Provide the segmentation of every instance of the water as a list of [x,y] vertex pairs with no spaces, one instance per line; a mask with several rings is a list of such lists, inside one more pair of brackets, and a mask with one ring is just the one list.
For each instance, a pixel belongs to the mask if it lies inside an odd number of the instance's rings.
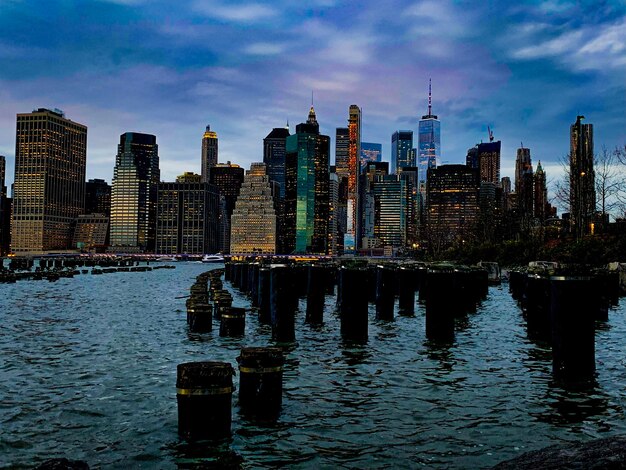
[[[85,460],[94,468],[192,468],[200,462],[240,463],[246,468],[270,468],[285,464],[293,468],[473,468],[490,466],[529,450],[557,444],[625,433],[624,396],[626,377],[624,349],[626,301],[610,312],[610,319],[596,334],[597,387],[584,391],[566,391],[551,381],[551,351],[527,339],[521,313],[506,288],[490,288],[489,297],[476,312],[458,325],[455,343],[446,348],[426,342],[424,309],[418,306],[415,317],[398,317],[392,322],[376,321],[371,306],[368,344],[361,346],[342,343],[333,297],[328,297],[324,326],[316,328],[304,325],[304,300],[297,318],[297,344],[288,351],[284,377],[283,411],[279,422],[271,426],[258,426],[240,417],[234,392],[232,438],[221,443],[190,446],[178,440],[175,389],[177,363],[202,360],[228,361],[235,366],[240,347],[271,344],[271,330],[248,315],[244,339],[219,338],[217,324],[210,335],[194,335],[187,332],[184,298],[197,275],[211,267],[195,263],[178,263],[176,270],[79,276],[54,282],[28,281],[0,285],[0,468],[29,468],[47,458],[62,457]],[[250,305],[236,291],[234,306]]]

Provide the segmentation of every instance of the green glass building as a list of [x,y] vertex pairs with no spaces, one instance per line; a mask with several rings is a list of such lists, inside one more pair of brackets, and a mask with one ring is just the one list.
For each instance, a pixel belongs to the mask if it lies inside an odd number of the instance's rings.
[[286,138],[286,156],[285,229],[286,253],[328,254],[329,248],[328,240],[329,220],[329,159],[330,137],[319,134],[319,127],[313,107],[311,107],[307,122],[296,125],[296,133]]

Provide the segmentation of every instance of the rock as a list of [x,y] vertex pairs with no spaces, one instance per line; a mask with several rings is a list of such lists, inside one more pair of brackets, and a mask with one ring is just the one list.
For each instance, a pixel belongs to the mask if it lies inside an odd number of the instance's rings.
[[572,470],[626,469],[626,436],[619,436],[578,443],[552,446],[539,450],[525,453],[511,460],[499,463],[492,469],[503,470],[515,469],[520,470],[530,469],[537,470],[565,469]]
[[54,458],[56,459],[51,459],[44,462],[35,468],[35,470],[89,470],[89,466],[86,462],[77,460],[71,460],[64,458]]

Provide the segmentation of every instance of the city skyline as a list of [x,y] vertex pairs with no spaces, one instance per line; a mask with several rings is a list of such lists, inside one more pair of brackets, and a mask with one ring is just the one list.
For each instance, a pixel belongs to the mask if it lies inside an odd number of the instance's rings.
[[[557,177],[559,158],[568,153],[570,117],[583,113],[594,124],[597,147],[622,145],[626,139],[624,104],[626,7],[620,2],[604,1],[587,6],[571,2],[525,2],[513,7],[502,1],[478,3],[469,12],[464,3],[440,2],[394,2],[384,10],[365,1],[358,9],[344,2],[318,1],[307,7],[280,3],[190,4],[187,8],[161,1],[157,9],[140,0],[83,3],[79,14],[69,4],[43,3],[37,9],[10,1],[0,14],[0,80],[3,105],[0,115],[0,154],[7,155],[7,182],[13,182],[15,143],[15,115],[41,107],[62,108],[74,121],[88,125],[87,178],[112,179],[118,135],[131,131],[157,135],[160,145],[162,180],[171,181],[183,171],[200,172],[201,135],[207,124],[220,135],[220,162],[232,161],[247,169],[252,162],[262,160],[263,138],[275,127],[298,122],[309,105],[311,89],[322,134],[334,136],[336,127],[345,127],[345,108],[354,102],[363,110],[362,140],[383,143],[383,160],[390,161],[391,134],[400,128],[417,132],[417,121],[427,111],[428,79],[433,79],[433,112],[440,117],[442,137],[441,163],[463,163],[466,149],[488,139],[487,125],[494,129],[496,139],[502,141],[502,175],[514,176],[515,154],[521,140],[552,179]],[[55,39],[49,42],[35,32],[55,29]]]

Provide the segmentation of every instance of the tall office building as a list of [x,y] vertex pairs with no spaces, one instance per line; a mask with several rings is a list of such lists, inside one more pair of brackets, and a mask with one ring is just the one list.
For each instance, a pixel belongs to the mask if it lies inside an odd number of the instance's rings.
[[583,116],[577,116],[576,122],[570,126],[570,222],[572,232],[579,238],[591,232],[591,226],[596,209],[595,175],[593,163],[594,156],[593,133],[593,124],[582,124]]
[[418,243],[418,234],[420,211],[420,199],[418,175],[418,167],[413,167],[407,166],[402,168],[398,176],[405,181],[406,189],[406,234],[405,239],[407,247]]
[[290,134],[289,127],[283,128],[275,128],[267,135],[263,141],[263,161],[266,166],[266,171],[270,180],[276,182],[279,186],[280,198],[284,198],[285,190],[285,167],[286,139]]
[[110,215],[111,203],[111,187],[105,180],[99,179],[89,179],[86,184],[85,207],[85,214],[99,213],[104,214],[108,217]]
[[201,175],[190,173],[185,173],[172,182],[160,182],[158,189],[156,247],[156,252],[160,254],[201,254],[214,253],[219,250],[218,228],[219,212],[219,192],[217,187],[202,181]]
[[399,172],[400,168],[407,166],[415,166],[415,161],[413,149],[413,131],[399,130],[392,135],[391,146],[391,167],[390,169],[394,174]]
[[11,209],[12,200],[7,197],[7,189],[5,184],[6,166],[6,160],[4,156],[0,155],[0,256],[6,256],[10,250],[10,231]]
[[358,247],[359,216],[358,191],[358,179],[360,172],[361,138],[361,109],[356,105],[351,105],[349,109],[348,130],[348,184],[347,217],[346,232],[344,236],[344,254],[354,253]]
[[490,182],[497,186],[500,184],[500,171],[501,149],[501,141],[495,141],[497,142],[482,143],[478,144],[478,150],[479,172],[481,181]]
[[330,137],[319,134],[319,127],[313,107],[311,107],[307,121],[298,125],[295,133],[287,138],[286,157],[285,232],[287,242],[286,249],[287,253],[328,254],[329,212],[329,161]]
[[517,149],[515,183],[515,191],[517,195],[517,206],[518,212],[522,219],[527,219],[533,216],[533,206],[534,202],[533,193],[534,186],[533,175],[533,170],[530,152],[528,148],[521,147]]
[[537,169],[534,175],[534,217],[542,222],[549,217],[549,207],[550,205],[548,201],[547,194],[546,175],[539,160],[537,167]]
[[151,252],[155,250],[157,190],[160,177],[158,147],[155,135],[131,132],[121,134],[112,181],[110,231],[110,250],[120,252]]
[[266,172],[266,167],[264,163],[252,163],[250,169],[244,177],[231,219],[231,253],[252,254],[275,254],[277,247],[277,235],[278,227],[276,209],[276,199],[280,196],[276,193],[279,186],[272,182]]
[[336,172],[339,180],[349,177],[349,164],[348,160],[349,146],[349,130],[346,126],[345,128],[336,128],[335,151],[335,162]]
[[440,122],[437,115],[432,114],[432,93],[431,82],[429,79],[428,109],[428,113],[422,117],[418,124],[418,136],[417,161],[419,180],[420,192],[425,193],[425,188],[428,168],[437,168],[441,159],[441,137]]
[[361,213],[361,221],[360,246],[364,248],[372,248],[380,244],[375,239],[374,227],[375,229],[375,199],[373,191],[373,183],[384,176],[388,175],[389,169],[389,162],[368,162],[365,167],[360,176],[359,189],[360,203],[362,208]]
[[384,246],[402,247],[406,246],[407,240],[407,227],[408,205],[407,191],[408,181],[397,174],[395,175],[379,176],[373,182],[371,186],[374,199],[374,237]]
[[382,144],[379,143],[361,142],[361,156],[360,160],[361,168],[361,173],[366,166],[368,162],[382,162]]
[[202,140],[201,169],[202,182],[208,182],[210,168],[214,167],[218,162],[218,137],[216,132],[210,130],[210,125],[207,125]]
[[72,248],[72,226],[76,217],[84,211],[87,126],[66,119],[62,111],[40,108],[29,114],[17,114],[17,122],[12,239],[12,251],[17,253],[32,252],[45,252]]
[[437,251],[467,239],[474,233],[479,217],[479,200],[480,178],[478,170],[464,165],[443,165],[429,170],[428,169],[426,202],[427,218],[427,238],[431,249]]
[[338,255],[338,232],[337,213],[339,197],[339,181],[336,172],[335,167],[331,166],[329,174],[329,222],[328,253],[330,255]]
[[223,199],[219,217],[219,227],[220,251],[226,253],[230,253],[230,230],[231,218],[244,176],[244,169],[239,166],[228,161],[226,164],[218,164],[211,168],[209,176],[209,182],[218,187],[220,195]]

